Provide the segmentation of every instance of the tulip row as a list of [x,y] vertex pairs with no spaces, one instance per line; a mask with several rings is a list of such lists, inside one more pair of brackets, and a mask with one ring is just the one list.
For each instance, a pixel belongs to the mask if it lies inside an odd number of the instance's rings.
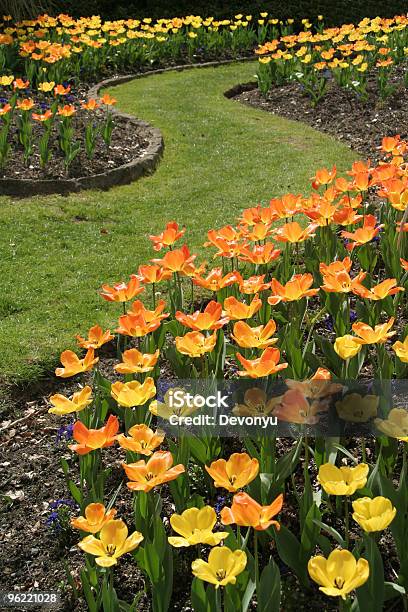
[[[114,124],[111,108],[115,103],[115,99],[106,94],[99,100],[91,99],[79,105],[67,102],[66,98],[70,92],[70,86],[57,85],[53,82],[43,82],[39,89],[46,96],[42,100],[24,95],[31,90],[29,80],[16,79],[13,75],[0,77],[0,83],[3,89],[2,95],[3,103],[0,109],[0,169],[6,166],[12,147],[21,147],[25,163],[29,164],[34,154],[38,154],[41,168],[45,169],[52,159],[52,149],[56,143],[63,160],[67,171],[82,149],[89,159],[93,158],[99,137],[108,148],[110,146]],[[83,140],[79,140],[75,127],[75,116],[80,112],[86,116],[86,121]],[[36,125],[42,125],[41,133],[34,129]]]
[[[264,12],[257,17],[237,14],[234,19],[217,21],[212,16],[205,19],[198,16],[188,16],[183,18],[161,19],[155,22],[148,18],[141,20],[122,20],[104,23],[98,16],[76,20],[66,15],[60,15],[55,18],[44,15],[32,20],[14,24],[8,18],[4,18],[0,32],[0,66],[21,66],[22,72],[37,85],[46,78],[61,82],[69,78],[94,79],[105,73],[107,69],[113,72],[124,71],[134,71],[144,66],[185,61],[197,61],[225,56],[237,56],[250,53],[257,44],[261,44],[269,38],[292,33],[294,19],[288,19],[285,23]],[[307,27],[312,26],[305,20]]]
[[[399,16],[392,19],[365,19],[356,26],[347,24],[339,28],[329,28],[313,34],[308,28],[298,34],[282,36],[259,46],[256,52],[259,56],[258,82],[261,92],[266,95],[272,86],[292,82],[299,82],[311,100],[312,105],[316,105],[325,95],[332,81],[349,92],[354,92],[361,101],[366,101],[368,97],[367,85],[371,74],[376,76],[379,99],[385,99],[395,93],[399,85],[390,79],[395,71],[394,67],[400,64],[405,65],[408,51],[407,25],[408,21],[406,16]],[[403,87],[408,85],[407,77],[403,77]]]
[[[356,162],[345,176],[338,176],[336,168],[316,170],[310,196],[289,194],[243,211],[237,225],[208,231],[206,248],[214,248],[221,264],[208,270],[186,246],[177,247],[187,231],[171,221],[160,234],[149,236],[157,255],[126,282],[102,286],[101,297],[119,309],[115,334],[96,325],[76,339],[85,356],[64,350],[56,375],[61,378],[84,377],[84,384],[69,397],[57,393],[50,398],[50,412],[61,417],[77,414],[69,447],[75,457],[61,461],[69,489],[81,512],[71,523],[80,532],[79,545],[86,555],[81,573],[82,591],[90,610],[136,609],[143,592],[137,593],[132,604],[121,602],[115,588],[113,568],[121,557],[130,552],[143,575],[153,611],[168,611],[173,593],[173,573],[191,564],[190,602],[195,611],[247,609],[256,598],[258,610],[272,612],[285,608],[285,577],[280,571],[283,563],[305,590],[316,583],[324,596],[335,598],[341,610],[380,611],[386,606],[407,606],[408,579],[407,518],[408,497],[407,476],[408,411],[404,408],[390,406],[390,398],[375,394],[375,380],[406,379],[408,359],[408,330],[406,325],[408,274],[407,206],[408,202],[407,145],[399,136],[383,138],[384,159],[376,168],[368,162]],[[188,429],[188,418],[199,410],[198,398],[175,405],[171,397],[184,386],[179,382],[163,388],[160,373],[163,369],[176,379],[196,379],[210,389],[223,378],[254,380],[232,411],[234,415],[272,415],[291,426],[296,437],[284,453],[274,431],[259,432],[234,441],[214,435],[204,426],[197,435]],[[339,395],[336,410],[342,421],[373,424],[377,436],[348,448],[345,437],[312,437],[308,428],[328,413],[328,396]],[[110,343],[118,355],[112,377],[101,374],[99,350]],[[123,482],[132,494],[132,505],[124,520],[115,516]],[[384,547],[380,532],[390,528],[396,560],[383,561]],[[357,395],[352,382],[363,374],[371,384],[370,394]],[[121,465],[116,491],[106,484],[114,461]],[[176,438],[164,425],[176,422]],[[281,391],[270,396],[269,382]],[[240,452],[231,452],[231,444],[242,446]],[[135,525],[130,537],[126,523]],[[282,393],[281,375],[288,389]],[[79,476],[72,475],[78,461]],[[184,551],[193,547],[192,558]]]

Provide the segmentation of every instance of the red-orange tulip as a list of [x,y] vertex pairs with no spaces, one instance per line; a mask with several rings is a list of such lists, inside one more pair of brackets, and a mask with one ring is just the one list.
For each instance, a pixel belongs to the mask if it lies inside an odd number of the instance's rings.
[[139,294],[144,291],[144,287],[141,287],[139,278],[135,275],[131,275],[130,280],[128,284],[122,282],[116,284],[112,287],[108,285],[102,285],[102,290],[101,295],[105,300],[115,302],[125,302],[129,301]]
[[80,421],[76,421],[73,428],[73,439],[79,444],[70,445],[69,448],[81,455],[84,455],[94,450],[111,446],[114,444],[119,427],[119,422],[116,416],[110,415],[105,425],[99,429],[89,429]]
[[257,378],[271,375],[288,367],[288,363],[278,363],[280,358],[280,351],[276,348],[266,348],[260,357],[252,360],[246,359],[239,353],[235,355],[245,369],[242,371],[238,371],[239,376],[248,376],[252,378]]
[[284,285],[275,279],[272,279],[270,287],[273,294],[268,299],[268,304],[275,305],[282,301],[285,302],[296,301],[303,298],[313,296],[318,293],[319,289],[309,289],[313,283],[313,275],[308,273],[302,275],[300,274],[292,276],[294,277]]
[[267,529],[273,525],[279,530],[281,525],[273,518],[281,511],[283,504],[283,494],[280,494],[269,506],[262,506],[245,492],[241,492],[233,496],[233,501],[230,508],[224,507],[221,512],[221,520],[222,524],[227,525],[235,524],[239,526],[250,527],[258,531],[262,531]]
[[110,330],[103,331],[103,330],[99,325],[95,325],[89,330],[87,339],[77,335],[76,338],[79,346],[83,348],[90,349],[88,348],[98,349],[106,343],[115,337],[110,333]]
[[228,317],[222,317],[222,305],[214,300],[208,303],[203,312],[197,311],[192,314],[187,314],[177,311],[175,316],[177,320],[185,326],[190,328],[195,331],[214,330],[219,329],[229,321]]
[[177,223],[174,221],[167,223],[165,230],[158,235],[150,235],[149,238],[152,242],[154,246],[153,247],[155,251],[159,251],[163,248],[170,247],[185,234],[185,228],[180,229]]

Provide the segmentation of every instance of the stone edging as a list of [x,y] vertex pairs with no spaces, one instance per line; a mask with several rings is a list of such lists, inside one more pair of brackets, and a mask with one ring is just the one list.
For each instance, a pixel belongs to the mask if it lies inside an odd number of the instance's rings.
[[[0,179],[0,195],[23,197],[29,197],[37,195],[66,194],[73,192],[77,192],[88,189],[108,189],[114,186],[127,184],[136,180],[143,176],[154,172],[162,156],[164,148],[164,141],[160,130],[141,120],[137,119],[133,116],[114,109],[113,113],[138,127],[142,127],[150,133],[148,146],[140,157],[125,164],[96,175],[67,179],[12,179],[4,178]],[[214,67],[227,64],[250,61],[254,60],[256,56],[192,64],[181,65],[138,73],[108,78],[91,87],[88,93],[90,98],[95,98],[101,89],[115,86],[136,79],[168,72],[181,71],[196,68]]]

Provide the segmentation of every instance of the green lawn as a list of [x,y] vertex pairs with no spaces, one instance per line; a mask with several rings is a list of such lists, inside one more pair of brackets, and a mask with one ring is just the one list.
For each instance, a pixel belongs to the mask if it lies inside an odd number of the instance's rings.
[[301,124],[284,120],[223,98],[223,91],[239,82],[252,80],[256,64],[245,63],[222,67],[171,73],[140,79],[116,88],[112,92],[118,100],[120,108],[149,121],[162,130],[165,140],[164,158],[155,174],[130,185],[113,189],[108,192],[87,192],[65,196],[37,197],[27,201],[0,197],[0,265],[2,285],[0,296],[0,379],[7,383],[32,383],[52,370],[62,349],[74,346],[73,335],[78,332],[85,333],[91,324],[114,325],[117,309],[101,300],[97,292],[101,282],[120,281],[136,270],[138,264],[153,256],[147,235],[159,232],[166,222],[173,219],[188,226],[187,240],[193,249],[200,248],[208,229],[233,221],[242,209],[288,191],[300,192],[309,189],[309,180],[317,166],[337,164],[340,169],[346,168],[355,157],[344,145]]

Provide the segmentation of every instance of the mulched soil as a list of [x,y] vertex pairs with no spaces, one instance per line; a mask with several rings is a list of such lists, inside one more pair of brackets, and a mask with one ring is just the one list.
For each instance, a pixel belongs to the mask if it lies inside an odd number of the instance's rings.
[[99,125],[103,125],[103,117],[98,113],[93,120],[85,111],[75,116],[73,121],[74,133],[74,140],[81,142],[81,150],[67,170],[64,161],[64,156],[59,147],[57,128],[53,129],[50,141],[51,159],[45,168],[41,168],[38,144],[44,132],[43,126],[34,123],[33,136],[34,150],[32,155],[27,162],[24,160],[22,147],[18,142],[17,130],[15,126],[11,129],[11,138],[14,144],[11,149],[5,168],[0,173],[0,178],[27,179],[57,179],[76,178],[100,174],[142,157],[149,143],[150,132],[148,127],[138,126],[125,118],[115,115],[111,142],[108,147],[99,134],[94,154],[91,160],[87,157],[84,144],[85,134],[85,128],[89,121],[95,120]]
[[403,81],[405,67],[399,66],[395,71],[390,81],[397,88],[392,95],[384,101],[380,100],[375,75],[370,75],[367,88],[368,98],[366,102],[359,100],[356,94],[339,87],[333,80],[329,83],[327,92],[323,99],[313,109],[310,99],[300,84],[295,82],[272,88],[264,98],[254,82],[244,85],[240,91],[238,85],[236,95],[231,91],[231,97],[245,104],[291,119],[307,123],[315,129],[332,135],[344,142],[359,154],[375,162],[381,158],[380,152],[376,153],[383,137],[399,134],[403,140],[408,136],[408,95]]

